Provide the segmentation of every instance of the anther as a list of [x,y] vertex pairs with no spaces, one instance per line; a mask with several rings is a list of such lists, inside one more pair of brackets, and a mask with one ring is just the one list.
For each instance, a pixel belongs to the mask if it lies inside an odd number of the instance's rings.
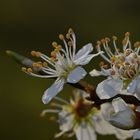
[[36,56],[36,51],[31,51],[31,55],[34,56]]
[[112,38],[115,42],[117,39],[117,37],[116,36],[112,36]]
[[40,57],[41,53],[36,51],[31,51],[31,55],[33,56]]
[[34,67],[42,67],[43,66],[42,62],[36,62],[31,65]]
[[116,59],[116,57],[114,56],[112,56],[111,61],[114,63]]
[[36,54],[36,57],[40,57],[41,54],[42,53],[38,51]]
[[60,51],[62,48],[61,44],[60,46],[59,44],[56,48],[57,51]]
[[52,46],[55,47],[57,46],[57,42],[52,42]]
[[62,34],[60,34],[59,37],[60,40],[64,40],[64,35]]
[[56,60],[56,58],[52,57],[49,59],[53,62],[57,61]]
[[101,67],[103,67],[104,63],[102,60],[99,65]]
[[73,32],[72,28],[69,28],[68,33],[70,34],[74,33]]
[[126,32],[125,35],[125,37],[129,37],[130,36],[130,32]]
[[70,34],[68,32],[66,35],[67,40],[68,39],[70,39]]
[[105,40],[107,43],[111,41],[110,40],[107,36],[105,39]]
[[42,66],[43,65],[45,68],[46,66],[47,68],[48,64],[47,62],[43,62]]
[[26,67],[22,67],[21,69],[24,73],[25,71],[26,73],[27,69]]
[[52,57],[56,57],[56,52],[54,51],[52,51],[51,54]]
[[104,45],[105,41],[106,43],[105,39],[101,39],[101,41]]
[[138,41],[134,43],[134,47],[136,48],[140,47],[140,42]]
[[30,73],[32,72],[32,68],[27,68],[27,72]]
[[99,45],[101,45],[101,41],[98,40],[97,43],[97,45],[101,46]]
[[33,67],[37,67],[37,63],[35,61],[32,65]]

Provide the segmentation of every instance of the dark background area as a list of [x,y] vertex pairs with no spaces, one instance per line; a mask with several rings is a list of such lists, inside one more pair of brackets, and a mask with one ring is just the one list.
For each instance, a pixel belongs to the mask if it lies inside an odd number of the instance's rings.
[[[53,140],[54,133],[59,131],[57,124],[49,121],[48,117],[44,118],[40,118],[39,113],[48,106],[46,106],[41,102],[41,98],[45,89],[51,85],[53,81],[46,79],[42,79],[30,77],[22,72],[20,66],[17,64],[9,57],[5,54],[5,50],[10,49],[20,53],[29,57],[31,50],[37,50],[42,51],[48,55],[52,49],[51,44],[52,41],[58,41],[58,33],[66,33],[69,27],[73,28],[77,37],[77,47],[79,48],[91,41],[95,47],[95,45],[97,40],[107,36],[117,35],[121,42],[123,36],[126,31],[131,32],[131,38],[132,42],[140,40],[140,0],[5,0],[0,2],[0,62],[1,66],[0,73],[1,77],[0,107],[1,112],[0,119],[0,140]],[[70,96],[72,88],[68,86],[65,86],[64,91],[59,95],[67,97]],[[98,67],[98,61],[92,60],[91,64],[86,67],[87,71],[91,71],[93,67]],[[93,79],[88,77],[90,82],[97,84],[97,78]],[[111,139],[115,140],[115,137],[98,137],[101,139]]]

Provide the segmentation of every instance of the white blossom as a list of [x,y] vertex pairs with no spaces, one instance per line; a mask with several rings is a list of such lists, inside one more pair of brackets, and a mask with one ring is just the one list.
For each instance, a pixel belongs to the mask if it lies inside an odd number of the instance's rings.
[[40,68],[43,73],[44,74],[41,74],[33,72],[31,68],[25,69],[27,68],[23,68],[23,71],[27,73],[32,76],[44,78],[56,78],[56,80],[51,87],[50,87],[45,91],[43,96],[42,99],[43,103],[45,104],[49,103],[52,99],[54,97],[61,91],[62,91],[64,84],[68,82],[68,83],[72,83],[74,84],[78,82],[85,77],[87,73],[82,67],[84,65],[88,64],[91,59],[101,53],[103,52],[100,52],[96,54],[89,54],[93,51],[93,47],[91,43],[88,44],[84,46],[76,53],[76,38],[74,33],[72,29],[69,29],[68,33],[66,35],[66,40],[65,38],[61,33],[59,36],[60,40],[62,40],[64,44],[65,49],[60,45],[55,42],[52,43],[53,48],[54,46],[54,51],[51,52],[51,57],[49,57],[46,55],[40,52],[33,51],[30,53],[34,56],[35,56],[39,57],[45,61],[44,63],[40,62],[37,62],[33,63],[33,67],[36,68]]
[[102,62],[100,66],[101,66],[101,71],[100,71],[93,69],[90,73],[91,76],[107,76],[107,79],[98,84],[97,89],[97,95],[102,99],[108,99],[113,97],[117,95],[118,94],[124,94],[124,93],[136,96],[138,98],[140,98],[140,78],[139,74],[140,70],[139,67],[140,61],[140,57],[139,53],[140,49],[140,42],[136,42],[134,45],[135,48],[132,47],[129,38],[129,33],[126,33],[123,41],[123,45],[122,49],[117,47],[116,43],[117,37],[114,36],[113,39],[113,44],[115,52],[113,52],[109,46],[109,38],[102,39],[102,40],[97,42],[97,51],[100,52],[102,51],[101,46],[103,47],[107,55],[103,54],[100,54],[103,59],[109,63],[109,66],[108,66]]
[[119,128],[126,130],[132,129],[135,125],[136,121],[136,116],[134,112],[131,107],[127,105],[124,101],[124,100],[119,97],[115,99],[113,99],[112,104],[110,103],[103,104],[102,106],[106,111],[103,112],[103,114],[108,121],[113,125]]
[[42,112],[44,113],[42,114],[50,112],[53,113],[57,113],[59,117],[58,120],[58,122],[60,126],[60,133],[56,133],[55,137],[59,137],[65,134],[66,135],[69,137],[74,135],[75,133],[77,140],[96,140],[97,138],[96,132],[97,133],[103,135],[116,135],[117,139],[124,140],[132,136],[132,132],[130,131],[122,130],[113,126],[107,121],[104,118],[102,114],[102,109],[104,109],[105,108],[101,108],[101,110],[99,110],[95,107],[93,107],[94,104],[86,100],[84,94],[86,94],[86,93],[80,90],[79,90],[74,93],[75,97],[68,102],[60,98],[56,97],[53,99],[61,100],[64,104],[53,103],[53,107],[54,106],[58,107],[58,109],[52,109],[50,110],[48,109]]

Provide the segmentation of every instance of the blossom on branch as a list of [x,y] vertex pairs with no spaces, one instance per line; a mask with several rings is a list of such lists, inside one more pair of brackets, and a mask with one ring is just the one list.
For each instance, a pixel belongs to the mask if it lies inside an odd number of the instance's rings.
[[80,90],[77,90],[74,94],[74,98],[69,101],[71,102],[68,102],[60,98],[57,97],[53,98],[60,101],[64,103],[63,104],[53,103],[51,104],[54,106],[58,108],[59,109],[47,109],[42,112],[43,117],[46,113],[54,113],[58,114],[59,118],[58,119],[58,124],[59,122],[61,132],[55,135],[55,137],[59,137],[63,135],[70,137],[74,135],[75,134],[77,139],[80,140],[96,140],[97,138],[96,132],[97,133],[103,135],[116,135],[117,138],[121,140],[124,140],[132,136],[132,132],[130,131],[122,130],[113,126],[106,121],[103,116],[101,110],[100,110],[95,107],[94,108],[94,103],[85,100],[85,95],[87,95],[86,93]]
[[[39,57],[44,61],[46,62],[35,62],[33,63],[33,68],[25,68],[23,68],[23,71],[32,76],[44,78],[56,78],[56,80],[52,85],[52,86],[47,89],[44,93],[44,94],[42,98],[43,103],[45,104],[49,103],[52,99],[54,97],[61,91],[62,91],[64,84],[68,82],[68,83],[72,83],[74,84],[78,82],[85,77],[87,73],[82,67],[84,65],[88,64],[92,58],[98,55],[103,52],[100,52],[96,54],[89,54],[93,51],[93,47],[91,43],[88,44],[84,46],[76,53],[76,39],[75,34],[72,29],[69,29],[68,33],[66,34],[66,38],[61,34],[59,35],[59,39],[63,41],[64,45],[65,48],[55,42],[52,43],[52,45],[54,49],[55,50],[51,52],[51,57],[49,57],[46,55],[40,52],[33,51],[30,53],[34,56]],[[35,73],[33,70],[34,67],[35,68],[39,68],[44,74]]]
[[90,75],[93,76],[107,76],[107,79],[98,84],[96,92],[100,99],[108,99],[113,97],[117,95],[118,94],[128,94],[136,96],[139,100],[140,98],[140,75],[139,77],[140,69],[140,57],[139,53],[140,49],[140,42],[136,42],[134,45],[134,48],[133,48],[129,39],[130,32],[129,34],[128,31],[125,35],[125,37],[123,40],[123,46],[122,48],[118,48],[116,44],[117,37],[115,36],[113,36],[113,43],[114,49],[112,49],[116,52],[113,52],[109,45],[110,40],[109,38],[101,39],[103,40],[97,42],[97,47],[96,47],[98,52],[102,52],[101,51],[103,47],[107,55],[103,54],[100,54],[103,59],[109,64],[109,66],[103,62],[101,62],[100,67],[101,67],[101,71],[94,70],[90,72]]

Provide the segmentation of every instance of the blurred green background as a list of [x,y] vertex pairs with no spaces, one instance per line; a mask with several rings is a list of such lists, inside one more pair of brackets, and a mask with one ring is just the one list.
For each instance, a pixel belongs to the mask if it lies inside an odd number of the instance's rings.
[[[91,42],[95,45],[96,41],[101,38],[107,36],[117,35],[120,40],[126,31],[130,31],[132,35],[131,38],[132,41],[140,40],[140,0],[5,0],[0,2],[0,61],[1,65],[0,74],[1,74],[0,106],[1,113],[0,118],[0,140],[53,140],[54,133],[59,132],[57,124],[52,122],[48,121],[48,117],[42,118],[39,117],[40,112],[47,107],[41,101],[41,99],[43,92],[53,81],[46,79],[42,79],[30,77],[22,72],[19,65],[15,63],[12,59],[5,54],[5,50],[10,49],[20,53],[29,57],[31,50],[37,50],[42,51],[47,54],[49,54],[51,50],[51,42],[55,40],[58,41],[58,33],[66,33],[69,27],[73,28],[77,36],[77,45],[79,48],[86,43]],[[65,86],[65,90],[59,95],[64,96],[69,96],[72,88]],[[94,60],[86,67],[89,72],[96,64],[98,67],[98,62]],[[99,137],[99,139],[111,139],[115,140],[115,137]],[[97,79],[89,78],[89,82],[97,83]],[[69,139],[74,140],[74,138]]]

